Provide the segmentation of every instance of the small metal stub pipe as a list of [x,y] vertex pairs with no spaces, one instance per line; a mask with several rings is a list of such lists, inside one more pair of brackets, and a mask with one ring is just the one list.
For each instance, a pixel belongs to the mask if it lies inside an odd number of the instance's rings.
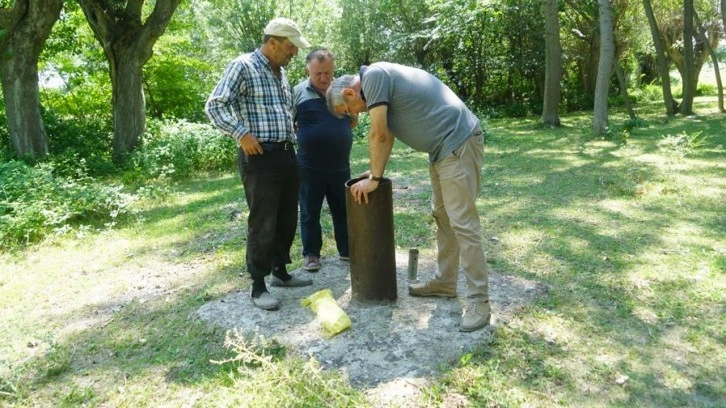
[[419,250],[415,248],[409,250],[408,269],[408,281],[413,282],[417,280],[417,272],[418,264]]

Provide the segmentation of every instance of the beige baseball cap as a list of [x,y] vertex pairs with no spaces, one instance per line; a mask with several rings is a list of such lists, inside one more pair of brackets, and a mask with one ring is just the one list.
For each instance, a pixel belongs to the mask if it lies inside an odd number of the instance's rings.
[[296,23],[289,19],[285,18],[275,18],[268,23],[264,30],[264,34],[288,38],[293,44],[299,48],[307,48],[311,45],[303,35]]

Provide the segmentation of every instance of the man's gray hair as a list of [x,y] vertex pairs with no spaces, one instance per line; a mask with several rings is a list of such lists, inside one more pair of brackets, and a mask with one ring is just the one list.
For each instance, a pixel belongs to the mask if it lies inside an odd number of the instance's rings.
[[345,103],[343,92],[345,88],[353,88],[353,87],[357,80],[357,75],[344,75],[332,81],[326,93],[327,105],[330,112],[338,118],[342,118],[344,116],[339,114],[335,111],[335,107]]
[[309,67],[310,62],[314,60],[321,62],[328,60],[335,62],[335,56],[333,52],[324,48],[319,48],[321,49],[316,49],[310,52],[306,57],[306,63]]

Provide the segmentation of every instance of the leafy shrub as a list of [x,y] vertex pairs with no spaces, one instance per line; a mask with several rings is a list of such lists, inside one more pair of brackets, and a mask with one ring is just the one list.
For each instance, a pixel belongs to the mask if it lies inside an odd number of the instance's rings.
[[164,118],[184,118],[191,121],[202,121],[206,119],[203,109],[207,94],[213,89],[215,77],[206,74],[210,72],[216,72],[216,67],[201,58],[190,56],[184,52],[185,47],[190,47],[190,40],[186,36],[172,37],[165,36],[161,41],[169,49],[164,52],[158,52],[144,67],[144,90],[147,97],[147,111],[150,116],[157,119]]
[[50,234],[67,232],[78,226],[85,224],[97,225],[103,223],[110,225],[120,216],[129,212],[129,208],[134,198],[122,191],[122,186],[96,180],[89,176],[84,160],[76,157],[62,163],[44,162],[31,166],[19,161],[0,162],[0,178],[3,182],[0,192],[0,248],[10,248],[41,240]]
[[690,134],[685,132],[675,135],[668,134],[661,139],[658,143],[658,148],[665,152],[673,154],[680,157],[684,157],[697,149],[700,149],[707,141],[707,136],[701,131]]
[[635,128],[647,128],[649,125],[647,121],[640,118],[634,118],[626,120],[623,124],[623,128],[628,130],[629,131]]
[[358,125],[354,128],[352,130],[354,140],[366,140],[367,138],[370,127],[370,115],[366,114],[364,115],[360,115]]
[[11,145],[9,133],[7,125],[7,119],[5,115],[5,109],[4,102],[2,98],[0,98],[0,161],[5,161],[10,159],[14,154],[14,150]]
[[236,149],[234,139],[227,137],[210,125],[191,123],[184,121],[166,121],[162,122],[150,121],[142,146],[133,153],[131,158],[134,170],[143,179],[173,180],[186,178],[198,171],[221,170],[228,170],[236,167]]
[[699,96],[718,95],[718,90],[716,86],[716,85],[711,84],[699,83],[695,95]]
[[608,139],[612,140],[617,143],[623,145],[627,144],[630,137],[633,129],[638,128],[645,128],[649,126],[648,122],[642,119],[638,118],[633,118],[625,121],[621,127],[614,126],[611,131],[606,135]]
[[653,102],[662,101],[662,89],[661,85],[657,84],[648,84],[635,89],[630,90],[629,94],[636,102]]
[[83,157],[89,174],[94,177],[114,174],[118,171],[111,157],[113,138],[112,123],[100,119],[71,117],[61,118],[57,112],[44,112],[44,119],[48,135],[50,152],[55,162],[63,162],[74,157]]

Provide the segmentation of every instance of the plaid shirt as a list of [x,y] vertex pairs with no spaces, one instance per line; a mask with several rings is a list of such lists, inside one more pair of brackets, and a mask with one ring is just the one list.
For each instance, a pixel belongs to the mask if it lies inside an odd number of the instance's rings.
[[261,142],[271,142],[294,141],[292,91],[285,72],[282,67],[280,80],[273,74],[267,58],[257,49],[252,53],[241,55],[230,63],[225,70],[221,79],[206,102],[205,111],[214,126],[236,139],[238,143],[240,138],[249,131]]

